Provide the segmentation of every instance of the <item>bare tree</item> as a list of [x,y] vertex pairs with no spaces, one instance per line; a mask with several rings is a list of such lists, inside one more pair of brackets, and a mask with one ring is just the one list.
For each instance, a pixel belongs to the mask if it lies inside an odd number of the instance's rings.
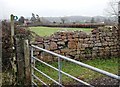
[[19,21],[20,24],[23,24],[25,19],[23,16],[21,16],[18,21]]
[[65,21],[67,21],[67,18],[66,17],[62,17],[61,20],[61,21],[64,25]]
[[111,22],[111,24],[115,24],[114,25],[118,24],[118,6],[119,0],[111,0],[108,2],[108,6],[105,10],[105,14],[106,13],[108,17],[112,17]]
[[32,13],[31,21],[34,22],[36,21],[36,18],[34,13]]
[[95,20],[93,16],[91,19],[91,23],[95,23]]
[[36,16],[37,22],[41,22],[40,18],[38,14],[36,14],[37,18]]
[[61,18],[62,23],[64,24],[65,23],[65,19],[63,18]]
[[118,16],[118,4],[119,0],[110,0],[112,1],[108,2],[108,6],[105,10],[106,13],[108,13],[108,15],[113,16]]

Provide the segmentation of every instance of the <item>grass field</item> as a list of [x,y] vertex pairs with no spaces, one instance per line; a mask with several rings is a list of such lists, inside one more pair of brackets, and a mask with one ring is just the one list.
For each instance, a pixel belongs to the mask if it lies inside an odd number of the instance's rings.
[[[63,61],[62,64],[62,69],[63,71],[68,73],[78,78],[88,82],[97,78],[105,76],[98,73],[82,67],[77,65],[70,62]],[[85,63],[93,66],[107,71],[115,74],[118,74],[118,58],[113,58],[111,59],[98,59],[86,61]],[[36,67],[41,70],[41,71],[45,73],[51,77],[56,80],[58,80],[58,72],[54,70],[49,68],[49,67],[44,65],[44,64],[39,63],[38,62]],[[72,79],[71,79],[68,77],[62,74],[62,83],[65,84],[72,84],[76,82]],[[41,79],[45,82],[49,84],[52,84],[52,81],[48,79],[47,79],[36,71],[35,74]],[[55,67],[59,67],[57,66],[57,62],[53,62],[55,63],[49,63]]]
[[41,36],[49,36],[54,33],[58,31],[74,31],[78,30],[79,31],[83,31],[87,33],[91,32],[92,29],[90,28],[61,28],[57,27],[59,28],[49,27],[30,27],[30,30],[35,32],[37,34]]

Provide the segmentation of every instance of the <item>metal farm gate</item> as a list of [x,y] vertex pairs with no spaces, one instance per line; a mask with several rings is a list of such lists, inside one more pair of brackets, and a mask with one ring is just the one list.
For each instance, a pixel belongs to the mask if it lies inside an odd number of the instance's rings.
[[[32,86],[36,86],[35,85],[37,86],[37,83],[33,80],[36,79],[44,85],[47,86],[49,85],[47,84],[40,79],[40,78],[35,75],[34,71],[36,71],[41,74],[47,78],[51,80],[55,83],[61,87],[64,87],[64,85],[62,85],[62,75],[60,74],[63,74],[81,83],[87,86],[94,87],[88,83],[81,80],[65,72],[61,70],[62,66],[61,68],[61,61],[62,63],[61,59],[63,59],[78,65],[89,69],[102,74],[115,79],[120,80],[120,76],[118,76],[114,74],[108,72],[94,67],[78,61],[74,60],[64,56],[58,54],[47,50],[34,45],[31,45],[31,63],[32,61],[31,66],[31,71],[32,69],[31,74],[32,74],[31,78],[32,82]],[[35,49],[45,52],[49,54],[51,54],[57,57],[58,59],[58,68],[54,67],[51,65],[33,56],[33,53],[34,49]],[[47,66],[48,66],[53,69],[57,71],[58,71],[58,77],[59,77],[58,81],[55,80],[40,70],[35,67],[35,61],[37,61],[46,65]]]

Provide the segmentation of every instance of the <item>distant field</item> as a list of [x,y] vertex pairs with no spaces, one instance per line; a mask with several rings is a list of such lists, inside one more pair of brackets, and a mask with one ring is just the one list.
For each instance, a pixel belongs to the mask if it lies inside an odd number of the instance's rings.
[[60,28],[56,27],[58,28],[50,27],[30,27],[30,30],[35,32],[37,34],[41,36],[49,36],[54,33],[58,31],[78,31],[76,30],[80,31],[83,31],[87,33],[90,33],[92,29],[90,28]]

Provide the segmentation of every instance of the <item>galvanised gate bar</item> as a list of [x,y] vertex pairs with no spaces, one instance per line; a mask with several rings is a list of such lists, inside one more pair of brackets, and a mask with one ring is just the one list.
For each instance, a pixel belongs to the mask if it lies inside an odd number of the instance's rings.
[[[37,83],[35,83],[34,78],[41,82],[43,85],[47,86],[49,85],[44,82],[34,74],[34,72],[35,70],[47,78],[51,80],[58,85],[62,87],[64,87],[62,84],[62,75],[60,74],[63,74],[81,83],[88,86],[93,87],[93,86],[88,83],[81,80],[65,72],[61,70],[61,61],[62,63],[61,59],[63,59],[69,61],[78,65],[89,69],[102,74],[115,79],[120,80],[120,76],[118,76],[114,74],[108,72],[94,67],[84,63],[77,61],[61,55],[50,51],[39,47],[34,45],[31,45],[31,63],[32,61],[31,65],[32,75],[31,81],[32,79],[32,86],[36,85],[37,87]],[[33,49],[37,49],[44,52],[51,54],[57,57],[58,59],[58,68],[54,67],[51,65],[33,56]],[[57,71],[58,71],[58,78],[59,76],[58,82],[46,74],[41,71],[35,67],[35,61],[37,61],[44,64]]]

